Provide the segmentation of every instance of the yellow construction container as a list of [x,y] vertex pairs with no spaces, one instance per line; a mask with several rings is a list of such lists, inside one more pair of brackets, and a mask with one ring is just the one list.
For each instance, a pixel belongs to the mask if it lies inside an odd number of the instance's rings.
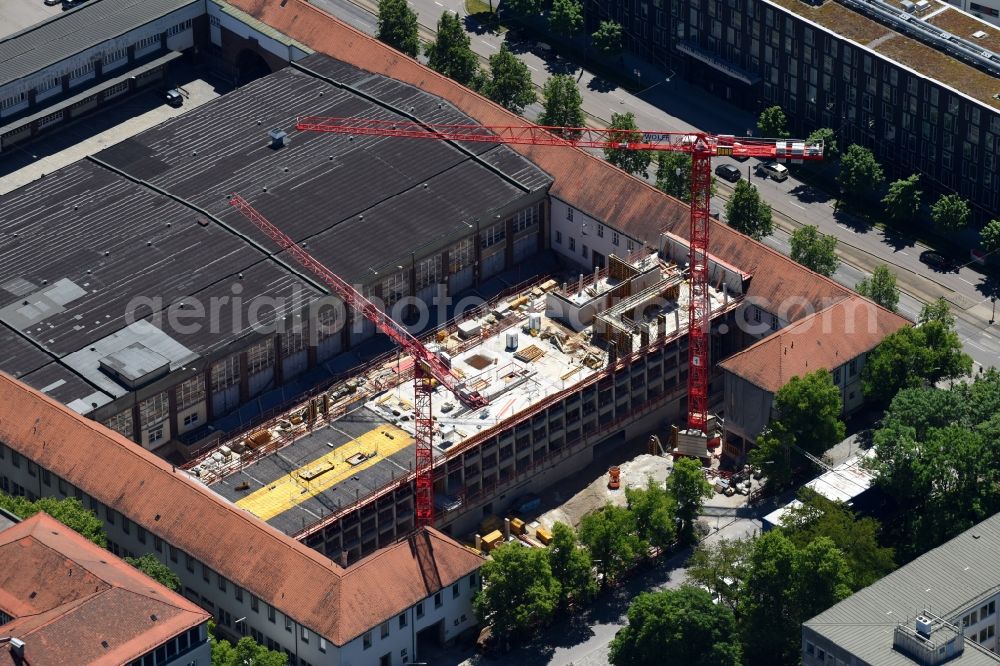
[[501,530],[495,530],[482,538],[484,550],[488,552],[493,550],[503,543],[504,539]]
[[525,523],[522,519],[518,518],[512,518],[510,521],[510,529],[513,534],[520,535],[524,533],[525,527]]
[[552,539],[552,535],[550,531],[541,526],[536,529],[536,536],[539,542],[547,546],[551,543]]

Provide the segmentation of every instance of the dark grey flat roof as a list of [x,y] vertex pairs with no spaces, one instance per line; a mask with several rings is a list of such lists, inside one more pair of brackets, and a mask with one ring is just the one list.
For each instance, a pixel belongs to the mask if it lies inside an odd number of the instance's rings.
[[25,77],[103,42],[119,36],[189,5],[197,4],[198,0],[100,0],[90,2],[23,30],[0,41],[0,85]]
[[[385,423],[384,419],[366,408],[361,408],[336,420],[333,424],[313,432],[274,454],[253,463],[240,472],[211,485],[212,489],[234,503],[263,488]],[[292,506],[266,521],[277,529],[291,535],[322,518],[368,494],[411,470],[413,461],[413,445],[404,448],[343,480],[324,491]],[[234,488],[246,481],[250,488],[241,491]]]
[[[471,122],[467,117],[428,93],[315,54],[304,60],[306,71],[291,67],[259,80],[0,197],[0,344],[0,370],[21,377],[59,360],[46,373],[47,386],[61,367],[70,375],[59,394],[61,400],[88,399],[97,388],[111,396],[125,395],[128,391],[98,369],[101,358],[142,338],[125,341],[121,334],[135,318],[149,320],[169,337],[156,343],[189,351],[169,358],[179,367],[201,367],[198,360],[254,334],[248,315],[257,298],[276,298],[279,310],[257,308],[266,324],[305,307],[322,292],[292,261],[227,204],[227,194],[237,191],[346,280],[371,282],[371,269],[408,263],[411,255],[469,234],[471,221],[520,208],[538,199],[552,178],[505,146],[370,137],[354,139],[339,135],[296,132],[294,125],[297,115],[320,114],[392,118],[413,112],[428,122]],[[238,293],[239,305],[219,308],[214,328],[171,326],[163,315],[167,306],[233,298]],[[271,149],[267,130],[278,127],[288,132],[291,142],[278,150]],[[79,387],[81,395],[68,396],[71,387]]]
[[[867,663],[880,666],[913,666],[916,662],[893,648],[893,631],[897,624],[912,622],[915,615],[926,609],[947,620],[954,621],[956,615],[970,609],[986,595],[993,596],[1000,590],[1000,514],[984,521],[944,544],[932,550],[804,623],[806,627],[845,649]],[[964,654],[948,664],[997,666],[1000,656],[988,654],[967,640]]]

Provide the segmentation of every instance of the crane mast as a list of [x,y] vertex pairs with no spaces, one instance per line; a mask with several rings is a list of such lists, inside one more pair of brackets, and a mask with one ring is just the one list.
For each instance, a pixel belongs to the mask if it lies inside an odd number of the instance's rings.
[[690,154],[692,160],[689,244],[688,361],[688,430],[704,432],[707,428],[710,372],[710,334],[711,306],[709,288],[709,253],[711,178],[711,160],[712,156],[756,157],[797,163],[806,160],[822,160],[823,144],[796,140],[741,137],[694,132],[627,130],[608,128],[554,127],[534,125],[510,126],[487,126],[471,124],[438,124],[396,120],[337,117],[304,116],[298,118],[296,126],[299,130],[370,136],[387,136],[470,142],[554,146],[560,147],[681,152]]
[[464,404],[472,410],[487,405],[487,400],[480,393],[466,389],[442,361],[411,334],[349,284],[334,273],[254,208],[247,200],[234,193],[229,198],[229,204],[238,211],[282,249],[288,251],[297,262],[313,274],[349,306],[373,323],[379,331],[387,335],[403,348],[414,360],[415,486],[415,504],[416,526],[432,525],[434,513],[433,496],[433,422],[431,397],[435,380],[445,386]]

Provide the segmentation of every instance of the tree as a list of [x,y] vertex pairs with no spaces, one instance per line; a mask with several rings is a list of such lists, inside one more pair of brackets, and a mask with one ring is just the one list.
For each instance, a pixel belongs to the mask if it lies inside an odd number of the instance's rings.
[[522,17],[529,17],[534,16],[540,13],[542,8],[542,4],[540,0],[504,0],[504,5],[505,10]]
[[946,194],[941,196],[932,208],[931,215],[935,226],[942,232],[957,232],[968,224],[970,210],[968,202],[956,194]]
[[645,545],[637,534],[634,516],[628,509],[609,504],[585,516],[582,520],[579,534],[581,542],[587,547],[593,559],[599,562],[598,568],[602,575],[601,582],[602,587],[617,578],[631,566],[643,551]]
[[757,188],[748,182],[741,179],[736,184],[732,197],[727,201],[725,211],[726,223],[730,226],[744,234],[758,240],[770,235],[773,231],[772,209],[769,205],[762,201]]
[[856,144],[851,144],[842,158],[840,171],[837,177],[838,182],[845,193],[851,198],[858,199],[873,192],[880,186],[884,179],[883,170],[870,150]]
[[844,438],[845,426],[840,417],[842,410],[842,398],[829,370],[820,369],[801,377],[795,376],[775,394],[774,409],[778,420],[793,439],[796,445],[818,457]]
[[896,277],[885,263],[875,267],[871,278],[865,278],[857,284],[855,288],[857,292],[889,310],[895,312],[899,301],[899,292],[896,286]]
[[835,161],[839,156],[839,152],[836,140],[836,135],[833,129],[829,128],[820,128],[813,131],[807,138],[807,143],[816,143],[822,141],[824,146],[824,160],[830,162]]
[[697,546],[686,564],[688,579],[708,589],[715,599],[739,615],[739,596],[740,581],[745,579],[750,550],[753,544],[752,539],[722,539],[712,544],[703,541]]
[[986,224],[981,231],[982,246],[988,252],[995,252],[1000,251],[1000,219],[993,219]]
[[592,35],[592,39],[595,46],[603,53],[608,56],[613,56],[619,54],[622,50],[622,25],[613,21],[601,21],[597,29]]
[[525,106],[536,100],[529,71],[526,64],[520,61],[508,48],[504,41],[497,53],[490,56],[489,61],[491,77],[483,83],[483,93],[492,100],[500,104],[512,112],[520,114]]
[[44,512],[97,545],[103,547],[107,547],[107,540],[103,530],[103,522],[91,511],[85,508],[79,500],[75,498],[56,499],[51,497],[43,497],[33,501],[21,496],[16,497],[0,492],[0,507],[14,514],[24,520],[40,512]]
[[794,230],[790,237],[791,258],[795,261],[820,274],[829,277],[833,275],[840,263],[835,251],[837,244],[836,237],[825,235],[820,233],[817,226],[807,225]]
[[377,39],[413,58],[417,56],[420,45],[418,33],[416,13],[410,8],[405,0],[379,0],[378,8]]
[[479,70],[478,58],[471,48],[470,37],[466,32],[458,15],[446,10],[439,19],[435,41],[426,45],[425,52],[428,58],[428,66],[466,86],[471,84]]
[[537,124],[548,126],[581,128],[585,121],[582,106],[582,98],[574,78],[569,74],[554,75],[547,80],[543,88],[544,110]]
[[773,530],[758,537],[750,550],[745,577],[740,586],[740,625],[746,661],[750,666],[799,663],[801,623],[850,595],[850,571],[843,555],[828,537],[812,539],[805,547],[799,548],[779,530]]
[[970,374],[972,366],[972,358],[962,352],[961,340],[947,321],[929,320],[915,327],[906,327],[887,336],[869,355],[862,373],[862,386],[866,396],[888,403],[902,389],[932,385],[944,379],[953,379]]
[[950,328],[954,326],[955,320],[951,312],[947,302],[943,297],[939,297],[937,300],[923,305],[918,316],[918,323],[923,324],[934,321],[942,323],[945,327]]
[[637,534],[645,543],[661,548],[666,548],[672,544],[676,536],[677,501],[668,493],[664,485],[657,483],[649,476],[646,488],[625,488],[627,506],[633,517]]
[[787,119],[781,107],[776,105],[767,108],[762,111],[759,117],[757,124],[758,133],[761,137],[774,138],[785,138],[789,136],[787,129]]
[[618,632],[610,644],[609,661],[614,666],[740,666],[741,652],[734,616],[730,609],[713,603],[710,595],[702,589],[683,585],[680,589],[640,594],[628,609],[628,625]]
[[754,447],[749,454],[750,463],[756,468],[764,471],[769,488],[780,489],[786,487],[792,481],[793,473],[791,461],[794,439],[778,420],[770,424],[757,436]]
[[254,641],[252,637],[246,636],[240,639],[235,646],[225,639],[217,638],[214,633],[215,623],[210,620],[209,625],[209,633],[211,648],[211,666],[245,666],[250,663],[256,666],[285,666],[289,656],[282,652],[270,650]]
[[791,509],[782,519],[782,531],[795,546],[802,548],[818,537],[828,537],[844,555],[851,573],[851,586],[854,591],[868,586],[894,570],[895,566],[893,549],[881,546],[879,542],[880,524],[874,517],[858,518],[849,507],[842,503],[833,501],[807,488],[803,488],[799,495],[801,506]]
[[904,179],[899,179],[890,184],[888,192],[882,200],[886,213],[891,220],[897,222],[906,222],[915,218],[920,207],[922,192],[919,188],[919,174],[915,173]]
[[503,641],[516,631],[533,631],[550,620],[559,602],[561,586],[553,575],[547,550],[526,548],[519,544],[502,544],[482,566],[483,588],[474,599],[474,610],[482,623],[491,625],[493,633]]
[[712,496],[712,486],[706,480],[702,466],[698,460],[691,458],[681,458],[675,462],[672,470],[666,481],[666,491],[676,503],[676,513],[679,524],[679,538],[686,543],[694,542],[695,537],[694,527],[705,499]]
[[656,175],[656,185],[658,189],[684,202],[690,202],[691,173],[692,163],[691,157],[684,153],[663,151],[658,154],[657,159],[658,163]]
[[[617,148],[604,148],[604,154],[607,161],[617,167],[631,174],[644,177],[652,159],[650,151],[641,151]],[[611,135],[616,142],[637,142],[642,140],[642,134],[638,130],[633,113],[628,112],[623,114],[613,113],[610,126],[611,130],[624,130]]]
[[587,550],[578,546],[577,537],[572,527],[558,521],[553,527],[552,540],[548,547],[548,557],[552,573],[555,579],[560,582],[559,607],[563,609],[586,603],[597,592],[597,584],[593,574],[593,566],[591,558]]
[[151,578],[168,588],[174,591],[181,591],[181,582],[178,576],[170,569],[151,554],[145,554],[138,558],[132,557],[128,557],[124,558],[127,563],[138,569]]
[[554,33],[567,37],[572,37],[583,27],[583,12],[580,0],[553,0],[549,18],[549,27]]

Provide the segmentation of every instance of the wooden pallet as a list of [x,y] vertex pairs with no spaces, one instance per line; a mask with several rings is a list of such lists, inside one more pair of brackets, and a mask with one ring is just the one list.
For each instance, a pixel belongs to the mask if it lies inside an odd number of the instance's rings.
[[545,354],[545,353],[542,349],[535,345],[530,345],[520,350],[514,354],[514,358],[525,363],[533,362]]

